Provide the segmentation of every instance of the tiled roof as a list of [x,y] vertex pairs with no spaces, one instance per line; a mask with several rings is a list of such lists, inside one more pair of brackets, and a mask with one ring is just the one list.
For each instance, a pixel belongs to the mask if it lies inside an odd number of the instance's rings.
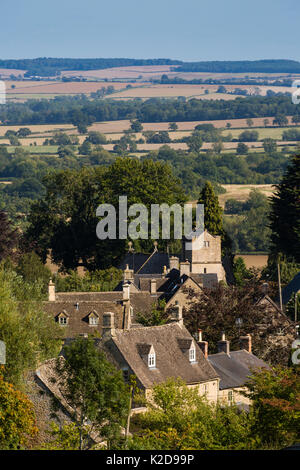
[[157,251],[150,254],[138,253],[127,253],[121,264],[119,266],[120,269],[124,270],[127,264],[129,267],[129,269],[133,269],[134,273],[145,274],[162,274],[165,265],[168,270],[169,266],[169,255],[166,253],[161,253]]
[[[122,328],[123,316],[123,307],[121,303],[109,301],[100,301],[102,302],[81,300],[74,296],[74,300],[45,302],[43,304],[43,308],[45,312],[52,315],[55,320],[60,313],[64,312],[68,318],[68,324],[61,326],[64,330],[64,337],[75,337],[81,334],[92,334],[96,331],[101,334],[102,332],[102,326],[103,314],[106,312],[115,312],[115,328]],[[95,311],[99,318],[98,325],[89,325],[89,314]],[[78,310],[76,307],[76,303],[78,300]]]
[[224,353],[224,352],[207,356],[209,361],[221,378],[220,385],[220,390],[231,388],[242,387],[248,379],[251,374],[251,369],[269,368],[269,366],[263,361],[254,355],[244,350],[237,351],[233,351],[228,354]]
[[287,285],[282,291],[282,300],[284,305],[286,305],[290,299],[293,294],[297,293],[300,289],[300,271]]
[[[120,330],[116,330],[116,334],[111,340],[116,346],[134,373],[145,388],[151,388],[154,384],[164,382],[170,377],[180,377],[188,384],[204,382],[218,378],[217,373],[205,357],[195,341],[196,359],[196,363],[190,363],[189,358],[180,347],[178,341],[183,340],[191,342],[192,338],[187,329],[177,323],[171,323],[165,325],[152,327],[134,328],[126,331]],[[140,344],[152,345],[156,355],[156,367],[150,370],[141,356],[139,349]]]

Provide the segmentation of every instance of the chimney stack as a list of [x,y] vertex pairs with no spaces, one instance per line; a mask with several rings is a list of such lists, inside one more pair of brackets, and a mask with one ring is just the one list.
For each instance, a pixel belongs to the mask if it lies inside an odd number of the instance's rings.
[[225,352],[223,353],[229,354],[230,352],[230,343],[225,337],[225,333],[222,333],[222,339],[217,343],[218,349],[218,353]]
[[179,326],[183,326],[183,322],[182,307],[179,303],[179,301],[175,301],[174,310],[174,315],[172,320],[175,322],[178,322]]
[[209,358],[208,357],[208,343],[207,341],[203,341],[202,336],[202,331],[200,328],[198,331],[198,344],[204,355],[205,359]]
[[179,270],[179,258],[174,256],[172,256],[169,258],[170,270],[175,269]]
[[190,263],[187,259],[185,262],[181,262],[180,265],[180,276],[184,275],[184,274],[188,276],[190,275]]
[[55,285],[52,281],[52,279],[50,279],[48,286],[48,300],[51,301],[56,301],[56,298]]
[[251,353],[252,351],[252,339],[250,334],[246,334],[248,335],[242,336],[240,338],[240,345],[241,349],[245,349],[248,353]]
[[156,279],[151,279],[150,282],[150,294],[152,295],[156,295],[157,291],[157,283]]
[[123,283],[123,302],[125,301],[129,301],[130,299],[130,284],[128,280],[125,280]]
[[129,269],[129,265],[127,264],[123,274],[123,278],[125,282],[127,280],[133,281],[134,277],[134,273],[133,269]]
[[107,339],[108,339],[115,336],[114,316],[114,313],[112,312],[107,312],[103,314],[103,327],[102,325],[103,333],[103,337]]

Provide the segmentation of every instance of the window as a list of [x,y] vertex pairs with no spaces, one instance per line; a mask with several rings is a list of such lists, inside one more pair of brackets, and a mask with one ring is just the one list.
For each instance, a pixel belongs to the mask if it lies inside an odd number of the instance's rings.
[[189,361],[191,362],[195,362],[196,357],[194,356],[196,356],[195,353],[195,348],[191,348],[189,351]]
[[204,241],[204,247],[209,247],[209,241]]
[[228,391],[228,401],[231,402],[233,401],[233,391]]
[[148,367],[151,368],[155,368],[156,364],[156,358],[155,353],[152,353],[148,355]]
[[207,268],[204,268],[204,272],[206,275],[207,271]]
[[204,394],[207,394],[208,392],[208,384],[204,384]]
[[67,317],[62,316],[60,317],[59,318],[59,324],[61,325],[65,325],[69,322],[68,321]]
[[97,317],[90,317],[89,320],[89,324],[95,326],[93,325],[98,325],[99,322]]
[[129,380],[129,371],[128,369],[124,369],[122,370],[123,374],[123,378],[125,382],[128,382]]

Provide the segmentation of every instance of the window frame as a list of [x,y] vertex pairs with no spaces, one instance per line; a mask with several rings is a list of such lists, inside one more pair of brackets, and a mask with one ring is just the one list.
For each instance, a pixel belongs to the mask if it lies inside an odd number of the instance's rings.
[[196,350],[194,346],[190,348],[189,353],[189,361],[192,363],[196,362]]
[[148,366],[151,370],[152,369],[156,367],[156,355],[154,351],[153,353],[149,353],[148,356]]

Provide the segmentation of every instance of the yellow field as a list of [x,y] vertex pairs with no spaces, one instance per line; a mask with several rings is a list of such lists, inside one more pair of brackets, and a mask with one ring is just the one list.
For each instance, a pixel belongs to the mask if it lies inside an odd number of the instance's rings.
[[249,255],[242,255],[236,254],[235,259],[239,257],[243,258],[244,261],[247,269],[254,267],[255,268],[261,269],[267,265],[268,257],[268,255],[255,254]]
[[226,189],[226,193],[222,194],[218,196],[219,200],[221,206],[224,207],[226,200],[231,199],[235,199],[241,201],[246,201],[248,197],[251,190],[255,188],[257,189],[268,197],[272,195],[275,189],[273,185],[269,184],[258,185],[254,184],[247,184],[243,185],[239,184],[223,184],[222,186]]
[[[113,86],[117,90],[123,90],[129,83],[103,82],[68,82],[46,81],[5,81],[7,95],[27,95],[71,94],[88,94],[96,91],[103,87]],[[135,84],[133,82],[132,87],[139,86],[141,84]]]
[[8,130],[12,130],[16,131],[20,129],[25,127],[30,129],[33,134],[42,133],[46,133],[47,135],[52,132],[56,132],[60,130],[64,132],[68,129],[72,129],[76,130],[72,124],[54,124],[52,125],[29,125],[7,126],[0,126],[0,136],[4,136],[7,131]]

